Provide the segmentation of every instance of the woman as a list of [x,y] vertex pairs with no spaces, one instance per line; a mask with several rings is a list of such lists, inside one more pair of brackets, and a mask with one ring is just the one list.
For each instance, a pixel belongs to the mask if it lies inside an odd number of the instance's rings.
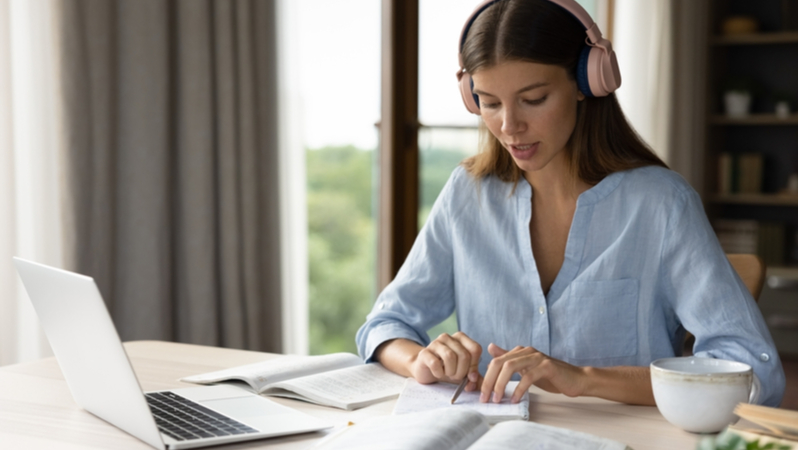
[[[502,0],[483,3],[468,21],[460,39],[462,70],[459,74],[466,107],[484,119],[486,140],[482,153],[463,162],[445,186],[398,276],[381,294],[356,339],[362,357],[423,383],[469,379],[467,390],[481,389],[481,401],[501,401],[508,380],[521,380],[511,399],[515,403],[531,385],[570,396],[594,396],[634,404],[654,405],[648,365],[655,359],[680,355],[687,329],[696,336],[695,355],[740,361],[751,365],[763,388],[758,403],[778,405],[785,382],[777,352],[756,305],[727,260],[707,220],[697,193],[653,154],[628,125],[613,93],[620,81],[613,52],[587,14],[572,0]],[[456,310],[460,332],[429,341],[426,331]]]

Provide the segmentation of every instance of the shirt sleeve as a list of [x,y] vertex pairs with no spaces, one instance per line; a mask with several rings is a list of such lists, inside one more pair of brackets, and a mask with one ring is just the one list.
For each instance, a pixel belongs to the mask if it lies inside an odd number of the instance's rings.
[[726,257],[708,221],[699,198],[695,191],[689,189],[678,196],[668,220],[662,253],[662,275],[663,291],[672,305],[684,328],[695,336],[694,354],[698,356],[739,361],[751,366],[762,387],[757,403],[774,406],[780,403],[785,387],[785,378],[776,348],[756,303]]
[[374,353],[379,345],[391,339],[404,338],[426,346],[431,342],[426,331],[446,319],[455,309],[453,277],[453,251],[449,211],[452,206],[454,187],[459,173],[463,174],[463,169],[458,168],[449,179],[433,206],[428,219],[418,235],[410,252],[394,280],[379,295],[365,323],[357,332],[356,339],[359,353],[366,362],[372,362]]

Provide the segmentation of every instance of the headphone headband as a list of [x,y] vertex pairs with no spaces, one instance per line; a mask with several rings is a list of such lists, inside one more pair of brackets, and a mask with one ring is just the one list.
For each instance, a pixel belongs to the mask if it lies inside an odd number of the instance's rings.
[[[587,36],[586,47],[582,53],[578,62],[578,71],[576,77],[580,91],[588,96],[598,97],[605,96],[616,90],[621,84],[621,78],[615,54],[609,41],[603,38],[600,29],[583,7],[574,0],[546,0],[557,5],[569,13],[584,26]],[[459,70],[456,75],[459,81],[462,95],[465,105],[470,112],[480,115],[480,111],[478,99],[472,92],[472,82],[470,74],[466,72],[463,62],[462,51],[469,30],[476,19],[486,9],[502,0],[485,0],[475,8],[463,26],[459,40],[458,56]]]

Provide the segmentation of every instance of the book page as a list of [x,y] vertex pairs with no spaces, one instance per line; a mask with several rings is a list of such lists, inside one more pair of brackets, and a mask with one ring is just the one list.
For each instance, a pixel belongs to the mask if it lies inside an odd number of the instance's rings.
[[527,391],[518,404],[511,403],[510,398],[519,382],[510,382],[506,387],[504,397],[500,403],[487,402],[482,404],[479,400],[480,391],[469,392],[463,391],[454,405],[450,401],[457,386],[446,383],[437,383],[426,385],[420,384],[412,379],[408,379],[398,399],[393,413],[397,415],[442,408],[457,410],[471,410],[476,411],[486,416],[490,424],[505,420],[528,420],[529,412],[529,395]]
[[454,410],[445,412],[431,411],[400,416],[386,416],[356,424],[330,439],[326,439],[318,446],[312,447],[316,450],[373,450],[377,448],[387,450],[391,449],[440,450],[465,450],[479,437],[489,430],[489,425],[481,415],[472,411]]
[[285,395],[281,390],[291,391],[312,402],[344,409],[353,409],[397,396],[400,392],[406,379],[386,369],[378,363],[371,363],[307,376],[272,384],[262,392],[268,395],[287,396],[291,398],[299,398],[295,395]]
[[778,437],[796,440],[798,436],[798,412],[782,409],[752,404],[740,403],[734,408],[734,413],[743,419],[758,425],[772,434]]
[[248,382],[257,392],[261,392],[266,385],[289,379],[301,377],[316,373],[344,368],[363,364],[362,360],[356,355],[349,353],[336,353],[327,355],[311,356],[302,356],[290,355],[261,362],[183,378],[181,381],[203,384],[209,384],[227,380],[240,380]]
[[591,450],[624,450],[629,448],[623,443],[581,432],[529,422],[516,421],[497,424],[492,430],[484,434],[469,450],[492,450],[500,448],[519,448],[549,450],[570,450],[574,449]]

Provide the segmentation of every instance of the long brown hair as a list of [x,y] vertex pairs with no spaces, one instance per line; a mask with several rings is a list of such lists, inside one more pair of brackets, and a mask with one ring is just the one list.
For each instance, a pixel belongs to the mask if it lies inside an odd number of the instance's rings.
[[[582,24],[564,9],[546,0],[502,0],[490,6],[477,17],[471,26],[462,48],[462,55],[465,69],[470,75],[481,69],[494,66],[504,61],[519,60],[564,67],[571,79],[575,79],[579,57],[585,45],[586,32]],[[647,145],[627,122],[614,93],[604,97],[587,97],[578,104],[576,126],[567,145],[571,170],[574,176],[591,185],[596,184],[611,173],[649,165],[668,167]],[[467,172],[478,179],[492,174],[505,182],[517,182],[523,173],[502,145],[481,122],[481,152],[461,162]]]

